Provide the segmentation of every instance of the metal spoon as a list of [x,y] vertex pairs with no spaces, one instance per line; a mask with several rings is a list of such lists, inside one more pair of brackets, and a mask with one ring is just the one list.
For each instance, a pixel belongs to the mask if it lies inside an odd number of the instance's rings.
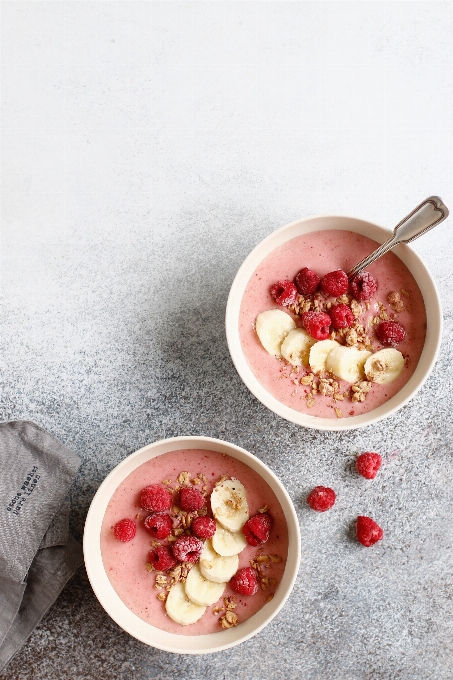
[[[446,219],[449,214],[449,210],[440,197],[436,196],[431,196],[425,200],[419,205],[394,228],[393,235],[384,243],[369,255],[347,272],[348,279],[351,279],[376,260],[399,244],[404,243],[410,243]],[[437,213],[441,215],[436,218]]]

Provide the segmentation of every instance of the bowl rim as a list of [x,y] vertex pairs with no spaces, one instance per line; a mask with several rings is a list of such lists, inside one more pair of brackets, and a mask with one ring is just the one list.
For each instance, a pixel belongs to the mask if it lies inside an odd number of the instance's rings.
[[[271,469],[256,456],[239,446],[219,439],[201,436],[179,436],[156,441],[132,453],[111,470],[99,487],[90,505],[85,523],[83,542],[84,561],[89,581],[98,600],[109,616],[124,630],[140,641],[166,652],[195,655],[212,653],[228,649],[244,642],[261,631],[280,611],[291,593],[298,574],[301,556],[301,543],[299,522],[292,500],[282,483]],[[266,604],[254,615],[235,628],[197,636],[180,635],[161,630],[144,621],[130,611],[119,597],[110,582],[103,566],[100,544],[100,532],[106,508],[114,491],[129,474],[140,465],[166,452],[190,448],[197,449],[202,448],[224,453],[243,462],[257,472],[270,486],[278,498],[286,519],[288,530],[288,554],[284,574],[272,601]]]
[[[367,413],[340,419],[331,419],[312,416],[295,410],[277,400],[260,383],[249,366],[242,351],[239,334],[239,316],[243,293],[247,284],[256,268],[267,255],[278,246],[302,234],[329,229],[351,231],[365,235],[380,243],[384,243],[391,235],[392,231],[372,222],[354,216],[321,214],[301,218],[276,229],[257,244],[247,256],[238,270],[231,286],[226,306],[225,325],[228,348],[234,365],[241,379],[256,398],[265,406],[278,415],[291,422],[304,427],[324,431],[346,431],[368,426],[389,417],[408,403],[421,388],[429,376],[438,357],[442,338],[443,322],[441,302],[436,284],[428,269],[416,252],[408,245],[401,244],[392,250],[408,268],[415,279],[424,299],[427,318],[427,328],[424,346],[416,370],[408,382],[387,402]],[[315,225],[324,221],[332,222],[327,226]],[[310,223],[315,224],[314,228],[307,229]],[[286,238],[282,238],[287,233],[292,234]],[[429,295],[429,305],[425,302]]]

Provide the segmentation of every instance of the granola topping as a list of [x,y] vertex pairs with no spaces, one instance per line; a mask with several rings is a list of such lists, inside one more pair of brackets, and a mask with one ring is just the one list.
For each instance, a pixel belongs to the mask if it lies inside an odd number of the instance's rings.
[[360,381],[351,386],[352,395],[351,398],[353,402],[362,402],[366,400],[366,396],[371,389],[372,383],[365,381]]
[[191,476],[189,472],[181,472],[178,477],[178,482],[182,485],[188,485],[190,482],[190,478]]
[[393,309],[398,313],[402,311],[404,307],[404,304],[400,297],[400,294],[396,291],[392,291],[394,292],[390,292],[387,296],[387,301],[392,309]]

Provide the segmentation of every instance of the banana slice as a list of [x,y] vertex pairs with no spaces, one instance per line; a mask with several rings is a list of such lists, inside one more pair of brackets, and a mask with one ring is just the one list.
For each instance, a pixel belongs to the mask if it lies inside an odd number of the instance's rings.
[[315,373],[323,373],[326,369],[326,360],[329,353],[335,348],[340,347],[339,343],[333,340],[326,339],[315,343],[311,348],[309,354],[309,363],[311,370]]
[[217,554],[213,548],[211,538],[205,542],[203,551],[200,556],[199,565],[200,572],[205,579],[218,583],[223,583],[228,582],[237,571],[239,563],[239,559],[237,555],[224,557]]
[[308,365],[308,360],[310,349],[316,342],[304,329],[296,328],[289,331],[281,346],[281,355],[294,366]]
[[237,532],[231,532],[224,528],[218,523],[217,524],[216,532],[212,538],[212,545],[215,552],[222,556],[230,556],[238,554],[248,545],[245,537],[241,531]]
[[367,359],[371,356],[371,352],[364,350],[360,350],[350,347],[340,346],[331,350],[327,356],[326,363],[326,369],[342,380],[350,383],[354,383],[364,378],[364,365]]
[[215,487],[211,495],[211,506],[215,519],[226,529],[232,532],[238,532],[248,519],[249,515],[246,492],[244,486],[237,479],[227,479]]
[[215,603],[222,595],[226,586],[226,582],[219,583],[208,580],[203,577],[199,569],[198,565],[195,564],[190,570],[185,583],[185,591],[188,598],[195,604],[206,607]]
[[291,330],[296,328],[296,324],[291,316],[280,310],[276,309],[272,309],[258,314],[255,324],[256,331],[261,343],[266,351],[277,358],[281,358],[281,346],[284,339]]
[[181,625],[188,625],[197,622],[205,612],[206,607],[194,603],[187,597],[186,592],[182,583],[178,581],[170,590],[167,597],[165,605],[167,613],[172,620]]
[[397,378],[400,374],[404,366],[405,361],[401,352],[393,348],[385,348],[371,355],[366,361],[364,366],[365,374],[369,380],[379,384],[388,384]]

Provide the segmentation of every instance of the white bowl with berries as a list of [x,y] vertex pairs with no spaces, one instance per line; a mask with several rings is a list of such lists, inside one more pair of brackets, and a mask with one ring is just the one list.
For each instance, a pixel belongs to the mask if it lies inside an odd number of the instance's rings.
[[437,288],[428,270],[416,253],[408,245],[400,245],[373,263],[368,270],[349,281],[346,272],[389,238],[390,232],[382,227],[354,217],[336,216],[316,216],[298,220],[275,231],[255,247],[241,266],[231,287],[226,310],[226,334],[231,357],[242,380],[254,395],[273,412],[294,423],[319,430],[347,430],[369,425],[391,415],[408,403],[425,382],[438,356],[442,332],[442,310]]
[[277,615],[291,593],[298,571],[300,559],[300,535],[297,517],[290,497],[274,473],[252,454],[230,443],[205,437],[177,437],[156,442],[130,455],[109,474],[96,493],[87,516],[84,535],[84,557],[88,576],[96,596],[109,615],[126,631],[144,643],[169,652],[189,654],[203,654],[228,649],[254,636]]

